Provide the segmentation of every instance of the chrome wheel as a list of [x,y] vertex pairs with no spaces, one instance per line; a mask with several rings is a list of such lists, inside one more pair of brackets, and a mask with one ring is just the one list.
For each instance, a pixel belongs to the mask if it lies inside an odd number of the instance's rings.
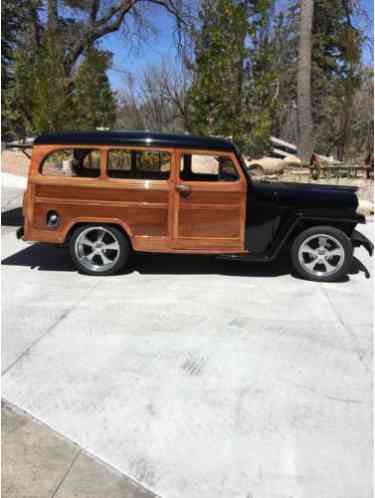
[[74,250],[77,258],[83,267],[92,272],[106,272],[112,269],[117,262],[120,256],[120,244],[113,232],[103,226],[93,226],[87,228],[79,234],[75,242]]
[[343,246],[339,240],[332,236],[327,234],[314,234],[303,241],[298,250],[298,259],[302,268],[311,275],[318,277],[325,277],[332,276],[340,270],[345,261],[345,251]]

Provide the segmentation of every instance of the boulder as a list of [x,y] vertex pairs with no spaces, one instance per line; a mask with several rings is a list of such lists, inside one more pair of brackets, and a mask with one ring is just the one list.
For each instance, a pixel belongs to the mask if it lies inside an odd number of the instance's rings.
[[267,157],[264,157],[259,159],[245,160],[247,166],[252,170],[257,170],[261,171],[265,174],[269,175],[270,174],[280,174],[284,171],[286,164],[283,159]]
[[289,155],[283,159],[283,162],[286,163],[287,166],[296,167],[300,167],[302,166],[302,162],[300,158],[298,156],[294,155]]
[[359,199],[358,202],[358,206],[357,211],[365,216],[373,215],[374,213],[374,204],[373,202],[361,199]]

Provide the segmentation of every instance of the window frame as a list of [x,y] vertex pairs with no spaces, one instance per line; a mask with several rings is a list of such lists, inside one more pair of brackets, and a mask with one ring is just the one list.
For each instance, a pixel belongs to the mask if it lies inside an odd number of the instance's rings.
[[[38,177],[57,180],[55,179],[71,180],[79,182],[94,182],[104,177],[104,151],[103,147],[98,146],[78,145],[61,145],[57,146],[52,148],[54,149],[49,149],[47,153],[42,155],[42,156],[38,162],[37,169]],[[50,175],[42,173],[44,163],[54,154],[57,152],[80,150],[80,149],[93,151],[97,151],[100,156],[100,169],[99,167],[100,174],[95,177],[72,176],[60,175]]]
[[[127,183],[152,182],[158,182],[164,184],[172,182],[174,177],[175,155],[175,149],[159,147],[135,146],[131,146],[122,145],[118,146],[110,146],[106,147],[104,170],[104,176],[107,180],[111,182],[122,183],[126,182]],[[110,151],[118,151],[123,150],[133,152],[145,152],[166,153],[170,155],[170,166],[169,177],[166,179],[142,178],[117,178],[109,176],[108,171],[109,157]]]
[[[232,185],[236,185],[240,183],[244,180],[244,174],[238,162],[237,158],[234,153],[222,151],[212,150],[178,149],[176,154],[177,178],[178,181],[191,185],[203,184],[212,186],[217,185],[222,186],[226,185],[228,186]],[[219,180],[215,181],[195,180],[184,180],[181,176],[181,163],[184,155],[192,155],[216,157],[225,157],[231,160],[236,171],[238,176],[236,180],[230,181]]]

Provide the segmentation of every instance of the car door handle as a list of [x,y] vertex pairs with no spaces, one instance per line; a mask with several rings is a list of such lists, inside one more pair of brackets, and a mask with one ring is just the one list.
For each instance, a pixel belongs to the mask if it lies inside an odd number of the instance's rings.
[[190,194],[191,188],[190,186],[183,184],[177,184],[176,186],[176,190],[178,190],[180,194],[184,196],[188,196]]

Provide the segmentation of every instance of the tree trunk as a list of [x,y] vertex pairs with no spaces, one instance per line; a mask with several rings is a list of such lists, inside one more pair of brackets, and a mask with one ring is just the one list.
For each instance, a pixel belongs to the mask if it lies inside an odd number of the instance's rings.
[[340,162],[344,160],[346,149],[349,142],[350,144],[351,128],[352,100],[351,96],[349,94],[344,101],[344,106],[339,133],[339,138],[337,148],[337,158]]
[[299,132],[298,149],[298,153],[303,162],[309,162],[313,151],[313,127],[311,103],[311,62],[312,40],[312,34],[313,12],[314,4],[313,0],[301,0],[301,14],[299,40],[298,63],[298,78],[297,82],[298,98],[298,126]]
[[57,27],[58,19],[58,9],[57,0],[48,0],[47,15],[47,28],[49,32],[53,32],[56,31]]

